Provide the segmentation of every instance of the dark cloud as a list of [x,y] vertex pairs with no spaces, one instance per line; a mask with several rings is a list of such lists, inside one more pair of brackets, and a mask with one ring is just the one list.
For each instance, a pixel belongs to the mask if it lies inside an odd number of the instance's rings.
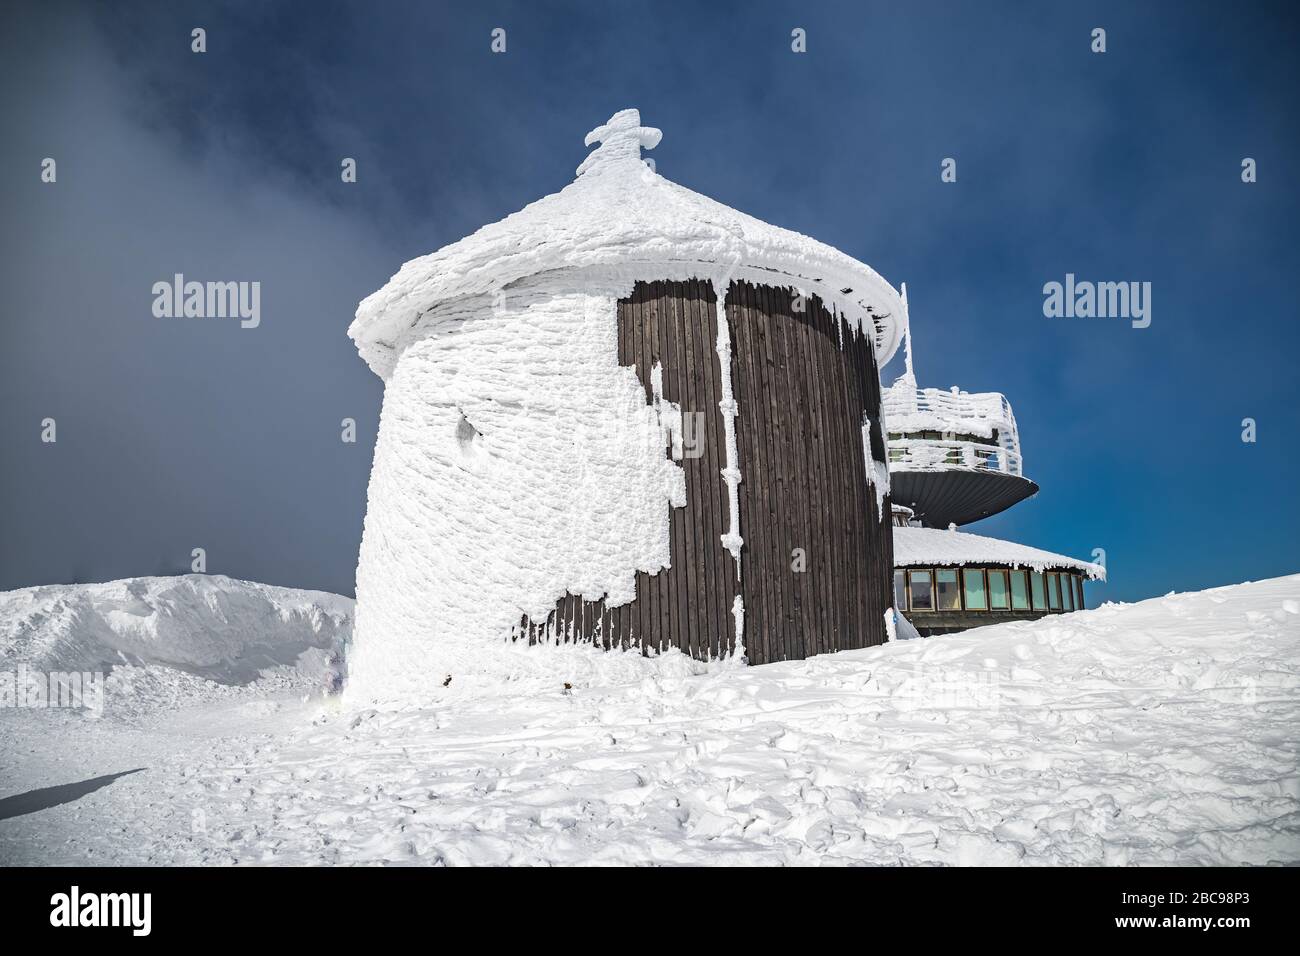
[[[504,4],[496,6],[334,2],[306,4],[33,4],[13,10],[1,39],[0,298],[0,587],[187,570],[192,547],[206,547],[212,572],[350,593],[381,390],[344,335],[356,304],[410,257],[430,251],[565,185],[583,156],[582,133],[629,104],[666,134],[654,157],[664,175],[767,220],[818,236],[910,285],[920,377],[930,384],[1006,391],[1022,424],[1027,470],[1045,489],[1039,497],[976,529],[1083,556],[1106,547],[1114,575],[1106,595],[1128,597],[1293,571],[1300,512],[1293,490],[1300,402],[1292,276],[1297,250],[1295,20],[1288,5],[1259,5],[1237,15],[1218,4],[1099,4],[1078,9],[1045,4]],[[1041,285],[1070,271],[1088,278],[1154,282],[1153,327],[1043,319]],[[152,318],[150,286],[179,272],[196,279],[262,281],[262,326]],[[1236,174],[1243,155],[1259,159],[1260,183],[1244,187]],[[359,160],[360,183],[344,187],[337,176],[343,155]],[[1088,53],[1088,31],[1108,28],[1109,53]],[[43,156],[59,160],[57,186],[37,180]],[[492,27],[508,29],[508,54],[487,52]],[[1241,418],[1259,419],[1259,444],[1239,442]],[[939,160],[958,159],[958,184],[939,183]],[[358,445],[337,440],[343,416],[359,422]],[[189,52],[191,27],[208,29],[208,54]],[[808,30],[808,54],[789,52],[791,27]],[[57,418],[59,443],[41,445],[38,423]]]

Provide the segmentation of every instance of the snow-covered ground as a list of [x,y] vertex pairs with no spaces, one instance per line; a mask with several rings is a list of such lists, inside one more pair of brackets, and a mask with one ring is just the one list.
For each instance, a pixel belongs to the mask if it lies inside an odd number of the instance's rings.
[[[113,667],[102,718],[71,709],[0,709],[0,819],[0,863],[697,863],[1216,864],[1300,862],[1300,575],[758,668],[612,655],[606,667],[544,647],[557,664],[550,684],[535,671],[489,695],[470,697],[432,675],[431,703],[422,709],[350,711],[320,692],[331,672],[318,656],[337,646],[350,601],[215,578],[29,590],[0,595],[0,659],[8,670],[55,647],[80,649],[55,661],[105,663],[101,645],[123,650],[131,664]],[[141,768],[66,802],[15,815],[55,796],[8,797]],[[219,642],[228,657],[196,655],[214,629],[237,619],[257,632]],[[168,635],[170,650],[145,640]]]

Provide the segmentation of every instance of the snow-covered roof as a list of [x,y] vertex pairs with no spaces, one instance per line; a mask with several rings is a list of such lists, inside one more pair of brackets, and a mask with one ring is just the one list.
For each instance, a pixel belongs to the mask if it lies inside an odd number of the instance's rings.
[[1012,542],[953,530],[901,526],[893,528],[894,567],[948,566],[972,564],[990,564],[1018,568],[1023,567],[1038,571],[1066,568],[1082,571],[1093,580],[1106,580],[1104,566],[1079,560]]
[[946,390],[935,388],[918,389],[914,381],[904,377],[882,390],[882,399],[890,432],[914,432],[930,430],[974,435],[987,438],[996,430],[1000,432],[1014,431],[1016,427],[1009,403],[1001,393],[970,393],[956,387]]
[[868,266],[823,243],[761,221],[665,179],[641,160],[640,149],[655,147],[662,137],[660,130],[641,126],[638,110],[628,108],[588,134],[585,143],[601,142],[578,168],[574,183],[436,252],[407,262],[387,284],[361,302],[348,332],[372,370],[387,378],[410,331],[431,308],[460,297],[495,293],[518,279],[558,269],[616,268],[631,279],[649,280],[696,276],[718,280],[734,278],[772,285],[792,286],[818,296],[873,335],[879,366],[883,366],[896,351],[901,335],[901,305],[897,291]]

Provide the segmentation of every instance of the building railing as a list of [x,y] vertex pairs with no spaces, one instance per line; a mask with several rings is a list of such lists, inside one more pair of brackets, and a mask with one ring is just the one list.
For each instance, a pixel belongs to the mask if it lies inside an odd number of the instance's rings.
[[933,470],[957,468],[1000,472],[1022,477],[1021,455],[999,445],[956,440],[936,440],[905,437],[900,439],[890,439],[888,443],[890,470]]
[[882,389],[882,410],[887,431],[891,470],[934,470],[957,469],[992,471],[1023,477],[1017,425],[1009,401],[1000,393],[967,393],[954,388],[948,391],[932,388],[918,389],[908,379],[901,379],[892,386]]

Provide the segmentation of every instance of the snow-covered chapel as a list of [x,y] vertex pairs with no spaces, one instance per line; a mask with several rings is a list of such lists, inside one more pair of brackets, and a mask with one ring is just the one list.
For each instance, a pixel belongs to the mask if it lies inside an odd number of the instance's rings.
[[902,312],[898,292],[866,265],[818,241],[762,222],[669,181],[641,159],[662,137],[630,108],[588,134],[589,153],[569,186],[432,254],[413,260],[360,305],[348,334],[385,387],[357,577],[356,631],[350,665],[351,691],[370,698],[417,692],[450,676],[490,671],[503,645],[574,642],[655,652],[673,648],[700,660],[738,654],[758,664],[883,643],[891,625],[892,533],[878,371],[900,344]]

